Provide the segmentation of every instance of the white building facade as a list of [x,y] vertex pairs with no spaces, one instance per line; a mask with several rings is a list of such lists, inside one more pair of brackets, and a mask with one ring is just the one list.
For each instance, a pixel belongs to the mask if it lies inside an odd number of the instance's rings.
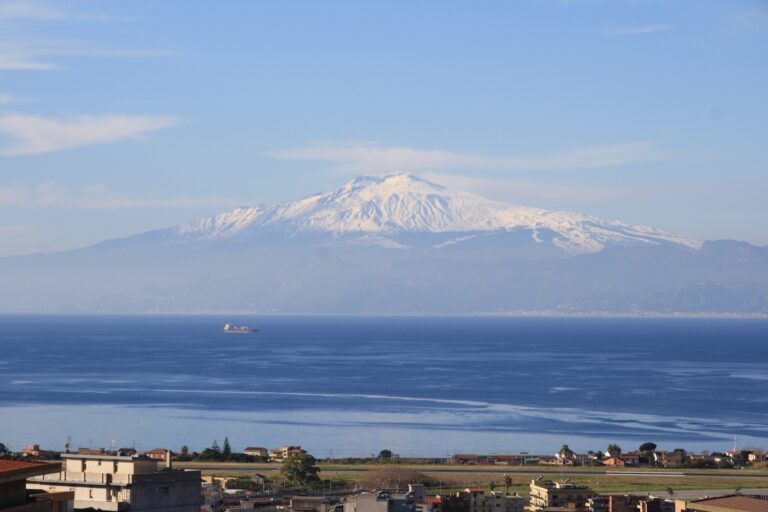
[[201,504],[201,475],[199,471],[183,471],[164,468],[159,470],[157,461],[145,457],[129,456],[62,454],[63,466],[61,472],[30,479],[27,484],[27,489],[40,489],[49,492],[74,491],[74,510],[91,508],[106,511],[164,512],[198,512]]

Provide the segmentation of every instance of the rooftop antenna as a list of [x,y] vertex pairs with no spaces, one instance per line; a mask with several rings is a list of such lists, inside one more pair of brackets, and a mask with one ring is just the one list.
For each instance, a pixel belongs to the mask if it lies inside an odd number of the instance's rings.
[[70,453],[71,443],[71,436],[68,435],[67,440],[67,441],[65,444],[65,453]]

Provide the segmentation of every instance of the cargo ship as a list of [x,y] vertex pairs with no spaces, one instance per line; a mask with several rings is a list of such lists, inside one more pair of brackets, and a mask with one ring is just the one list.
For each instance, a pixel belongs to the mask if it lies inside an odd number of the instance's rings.
[[258,329],[253,328],[246,326],[238,326],[228,323],[226,323],[223,328],[223,331],[229,333],[254,333],[258,331]]

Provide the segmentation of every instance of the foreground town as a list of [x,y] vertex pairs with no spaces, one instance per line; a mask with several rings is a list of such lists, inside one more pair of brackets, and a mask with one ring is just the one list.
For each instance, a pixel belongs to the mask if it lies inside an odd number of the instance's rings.
[[[766,490],[736,488],[729,492],[677,495],[671,487],[662,492],[599,492],[565,477],[565,466],[616,468],[634,466],[652,476],[651,468],[763,468],[768,466],[768,456],[760,449],[734,450],[724,453],[689,454],[683,450],[659,451],[654,443],[645,443],[636,451],[624,452],[612,443],[605,452],[574,453],[566,444],[554,455],[512,454],[457,454],[447,459],[419,459],[420,463],[447,473],[459,468],[493,471],[499,480],[463,482],[447,477],[439,482],[412,468],[411,461],[386,450],[371,458],[318,461],[299,446],[286,445],[272,450],[253,446],[236,453],[225,439],[223,448],[216,444],[198,453],[184,448],[178,453],[161,448],[140,453],[133,449],[81,449],[60,453],[29,445],[13,454],[0,442],[0,512],[130,511],[135,512],[220,512],[250,510],[281,512],[768,512],[768,478],[765,483]],[[353,481],[325,476],[331,466],[358,463],[367,477]],[[519,467],[544,473],[522,483]],[[234,466],[252,471],[232,476]],[[553,464],[563,468],[563,473],[545,469]],[[507,466],[510,474],[498,472]]]

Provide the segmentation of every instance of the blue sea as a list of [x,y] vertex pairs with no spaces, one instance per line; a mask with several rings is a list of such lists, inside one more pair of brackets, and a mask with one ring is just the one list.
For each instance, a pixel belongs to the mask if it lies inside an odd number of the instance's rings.
[[[60,450],[69,437],[74,446],[190,447],[197,450],[228,437],[234,447],[300,444],[317,456],[365,456],[386,448],[402,455],[442,457],[455,452],[515,452],[554,453],[564,442],[579,450],[600,449],[615,441],[626,450],[652,440],[662,448],[723,450],[738,446],[768,446],[768,321],[754,319],[544,318],[427,318],[148,316],[0,316],[0,441],[16,449],[29,442]],[[250,335],[222,333],[225,321],[258,327],[260,332]]]

